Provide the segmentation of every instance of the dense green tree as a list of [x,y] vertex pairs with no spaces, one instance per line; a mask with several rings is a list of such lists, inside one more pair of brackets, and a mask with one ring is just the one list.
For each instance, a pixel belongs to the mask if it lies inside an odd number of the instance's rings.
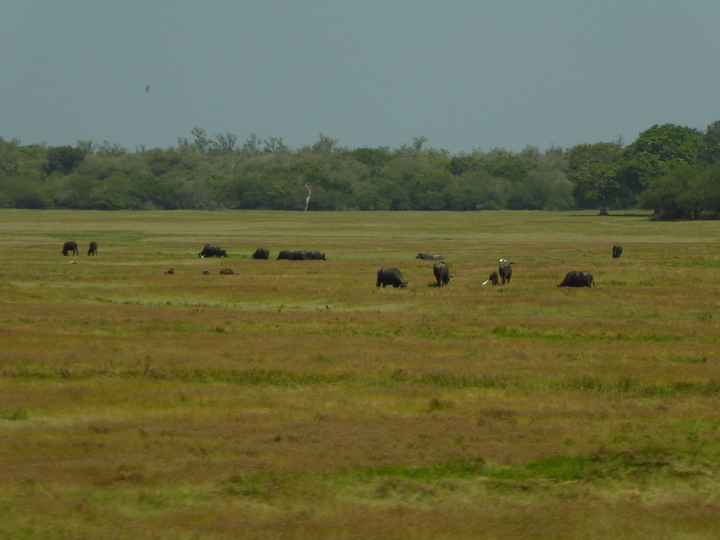
[[5,175],[0,173],[0,207],[10,207],[28,209],[42,209],[52,207],[52,195],[50,186],[37,174],[27,171],[12,175]]
[[421,210],[443,210],[446,206],[446,202],[445,192],[452,179],[452,175],[444,170],[434,170],[420,174],[406,177],[409,185],[408,191],[411,195],[412,207]]
[[447,186],[443,193],[444,203],[443,210],[456,211],[471,211],[480,209],[484,207],[487,208],[487,200],[486,202],[487,193],[480,184],[460,180]]
[[265,180],[260,174],[256,173],[237,175],[228,182],[226,186],[226,191],[227,195],[223,198],[231,208],[244,209],[272,209],[271,203]]
[[174,209],[178,208],[178,202],[175,191],[178,187],[178,183],[167,177],[160,177],[147,173],[139,173],[130,178],[131,184],[127,187],[136,194],[136,200],[140,207],[146,209]]
[[622,189],[618,176],[622,161],[622,150],[618,143],[580,144],[572,148],[566,153],[568,168],[567,176],[574,186],[573,191],[576,201],[583,207],[599,207],[601,215],[607,215],[607,206],[612,202],[617,199]]
[[467,155],[459,155],[451,158],[447,164],[447,168],[454,176],[460,176],[469,171],[477,170],[478,164],[474,157]]
[[496,148],[492,150],[481,159],[480,167],[495,176],[513,181],[521,181],[525,178],[530,167],[524,158],[519,154],[514,152],[510,152],[503,149]]
[[68,146],[52,147],[47,151],[46,162],[43,168],[46,175],[49,175],[56,171],[65,175],[70,174],[74,169],[80,165],[84,158],[84,151],[80,148],[75,148]]
[[641,133],[635,141],[625,148],[623,154],[624,164],[618,175],[618,180],[630,193],[637,195],[647,188],[652,179],[666,174],[671,170],[682,165],[695,165],[699,160],[702,136],[697,129],[669,124],[663,125],[655,125]]
[[54,191],[53,203],[55,207],[78,209],[94,209],[94,204],[93,193],[95,189],[103,185],[102,182],[91,176],[76,174],[72,174],[55,180],[53,187]]
[[672,170],[665,175],[652,180],[648,189],[641,194],[640,201],[643,208],[654,210],[656,218],[663,220],[680,219],[717,219],[720,215],[720,166],[698,166],[682,165]]
[[702,138],[700,145],[700,154],[699,158],[701,163],[708,164],[720,163],[720,120],[718,120],[709,125],[708,126]]
[[514,182],[510,184],[504,207],[509,209],[552,210],[566,210],[573,207],[575,201],[572,192],[572,184],[561,171],[542,168],[536,168],[529,171],[527,177],[524,182]]
[[194,165],[198,162],[187,159],[189,154],[187,147],[182,147],[177,150],[173,149],[164,150],[158,149],[153,149],[142,154],[142,159],[147,170],[151,173],[157,176],[161,176],[172,171],[183,170],[194,170]]
[[143,204],[141,192],[127,176],[116,176],[105,179],[101,182],[95,183],[90,193],[91,202],[90,207],[103,210],[134,209],[133,210],[148,208]]
[[11,174],[17,173],[19,165],[17,148],[19,145],[19,141],[15,140],[9,141],[9,142],[0,137],[0,172]]
[[[474,172],[463,175],[461,182],[457,187],[469,194],[471,198],[467,203],[466,209],[473,210],[495,210],[505,208],[505,188],[507,185],[507,181],[501,178],[495,176],[483,170],[479,170]],[[451,187],[450,193],[457,193],[456,189]]]

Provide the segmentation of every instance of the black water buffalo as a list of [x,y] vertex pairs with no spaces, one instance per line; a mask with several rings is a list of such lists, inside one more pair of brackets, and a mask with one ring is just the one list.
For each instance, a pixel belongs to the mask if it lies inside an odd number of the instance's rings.
[[96,256],[97,254],[98,246],[97,242],[93,241],[91,241],[89,245],[89,248],[87,254],[89,256]]
[[311,260],[326,260],[326,258],[325,254],[316,250],[312,250],[308,251],[308,259]]
[[501,283],[504,285],[506,282],[509,283],[511,279],[512,273],[512,262],[502,261],[498,269],[498,273],[501,279]]
[[443,260],[444,256],[440,254],[423,253],[419,253],[415,258],[417,259],[428,260]]
[[486,285],[489,281],[490,282],[494,285],[498,285],[499,278],[498,273],[497,271],[491,273],[486,281],[482,283],[482,285]]
[[320,252],[316,250],[282,250],[278,255],[277,259],[294,260],[326,260],[325,254]]
[[442,287],[443,285],[447,285],[452,278],[452,276],[446,263],[442,262],[438,262],[433,265],[433,273],[437,282],[437,286]]
[[377,273],[377,277],[376,286],[385,288],[388,284],[396,288],[403,288],[407,286],[408,282],[404,280],[399,269],[394,267],[381,267]]
[[203,249],[198,255],[199,258],[218,257],[227,257],[226,251],[218,246],[214,245],[206,244]]
[[594,287],[594,279],[592,273],[585,271],[569,271],[563,280],[557,287]]
[[78,255],[79,253],[78,246],[76,242],[74,241],[68,241],[63,244],[63,247],[61,253],[63,256],[67,256],[70,251],[74,255]]
[[251,257],[252,259],[265,260],[269,259],[269,255],[270,253],[268,249],[264,248],[257,248]]
[[228,268],[224,268],[219,271],[219,273],[222,275],[234,275],[235,273],[232,269]]
[[306,250],[294,250],[289,252],[288,257],[289,260],[307,260],[308,258],[308,251]]
[[618,258],[621,256],[623,249],[621,245],[619,244],[615,244],[612,249],[612,254],[613,258]]
[[172,268],[168,270],[164,273],[168,275],[173,275],[174,273],[174,269],[173,270]]

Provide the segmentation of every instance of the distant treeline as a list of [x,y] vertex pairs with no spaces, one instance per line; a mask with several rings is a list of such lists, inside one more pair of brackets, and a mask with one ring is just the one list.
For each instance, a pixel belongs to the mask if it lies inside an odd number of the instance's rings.
[[439,210],[462,211],[501,209],[563,210],[572,208],[597,209],[603,214],[610,208],[644,208],[654,210],[658,219],[717,219],[720,214],[720,121],[715,121],[705,131],[669,124],[651,126],[626,147],[622,141],[581,144],[568,149],[552,147],[543,151],[531,146],[518,153],[501,149],[455,154],[425,146],[426,137],[413,138],[411,144],[395,148],[350,148],[338,146],[337,141],[321,134],[315,144],[292,150],[279,138],[260,139],[254,134],[240,146],[231,132],[209,137],[202,128],[192,129],[192,139],[180,139],[175,147],[148,149],[141,147],[133,151],[105,142],[78,141],[76,146],[23,145],[20,141],[0,139],[0,208],[133,209],[259,209],[324,211],[337,210]]

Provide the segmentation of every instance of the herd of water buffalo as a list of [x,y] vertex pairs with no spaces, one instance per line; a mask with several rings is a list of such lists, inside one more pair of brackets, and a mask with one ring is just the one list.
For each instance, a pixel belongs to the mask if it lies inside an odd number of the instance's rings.
[[[78,244],[74,241],[69,241],[64,243],[61,253],[62,255],[66,256],[70,253],[74,255],[79,255]],[[98,246],[96,241],[90,241],[89,248],[87,254],[89,256],[93,256],[97,255]]]
[[[433,264],[433,274],[439,287],[446,285],[452,280],[452,276],[442,254],[424,253],[419,253],[415,259],[439,261]],[[403,277],[401,271],[395,267],[381,267],[377,273],[376,286],[400,288],[405,288],[409,284]],[[594,276],[588,271],[569,271],[558,287],[594,287]],[[326,260],[325,254],[315,250],[281,250],[277,256],[277,260]],[[486,281],[482,285],[489,283],[494,285],[510,283],[512,275],[512,267],[514,263],[500,258],[498,270],[491,273]],[[227,257],[227,251],[216,245],[206,244],[198,255],[198,258]],[[61,252],[63,256],[79,254],[78,245],[76,241],[66,241]],[[251,259],[266,260],[270,258],[270,251],[265,248],[259,248],[252,254]],[[95,256],[98,252],[98,244],[94,241],[90,241],[87,256]],[[612,246],[612,258],[619,258],[622,253],[622,247],[619,243]],[[222,269],[221,274],[234,274],[231,269]],[[165,274],[173,274],[174,270],[170,269]]]

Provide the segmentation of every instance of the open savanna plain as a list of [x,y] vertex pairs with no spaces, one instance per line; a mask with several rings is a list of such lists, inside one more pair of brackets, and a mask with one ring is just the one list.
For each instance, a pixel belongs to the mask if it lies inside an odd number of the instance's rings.
[[[720,222],[653,222],[647,215],[619,212],[607,217],[581,212],[366,213],[1,211],[0,219],[0,538],[416,538],[718,538],[720,529]],[[454,277],[447,287],[435,286],[431,262],[414,258],[420,252],[443,253]],[[409,282],[407,289],[375,288],[376,271],[382,266],[397,266]],[[593,272],[596,288],[568,289],[555,287],[570,269]],[[482,285],[502,257],[514,261],[512,282],[503,286]],[[320,249],[327,261],[275,260],[281,249]],[[227,259],[199,259],[197,254],[207,242],[228,250]],[[77,240],[81,255],[60,255],[65,240]],[[258,246],[271,249],[270,261],[249,258]],[[97,258],[85,255],[91,239],[100,244]],[[621,259],[610,257],[613,243],[625,247]]]

